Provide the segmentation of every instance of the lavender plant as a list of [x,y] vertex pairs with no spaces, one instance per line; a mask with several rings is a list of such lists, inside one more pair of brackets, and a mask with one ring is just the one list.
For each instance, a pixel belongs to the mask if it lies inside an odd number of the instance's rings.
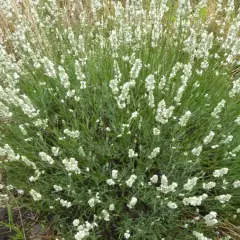
[[53,0],[24,2],[0,1],[0,6],[11,27],[2,34],[0,45],[0,88],[1,138],[0,153],[1,165],[6,173],[6,183],[1,190],[6,202],[6,191],[18,190],[21,205],[38,211],[52,217],[54,225],[62,239],[70,240],[93,239],[196,239],[200,240],[219,239],[231,239],[230,233],[221,231],[221,224],[228,221],[235,225],[239,224],[240,200],[239,152],[240,126],[240,81],[238,72],[240,44],[239,38],[240,14],[233,1],[216,1],[214,11],[209,12],[208,1],[202,0],[196,4],[189,0],[180,0],[175,4],[169,0],[126,0],[125,5],[118,1],[91,0],[87,5],[77,1],[64,2]]

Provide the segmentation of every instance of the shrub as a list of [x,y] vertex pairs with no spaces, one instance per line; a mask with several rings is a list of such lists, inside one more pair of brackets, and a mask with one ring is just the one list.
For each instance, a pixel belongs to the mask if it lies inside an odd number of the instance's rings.
[[225,5],[219,1],[214,11],[209,14],[206,1],[201,1],[196,5],[184,0],[175,5],[170,1],[127,1],[124,6],[120,3],[95,0],[86,5],[72,1],[65,5],[58,0],[44,1],[31,1],[28,6],[22,2],[12,9],[9,0],[0,6],[11,27],[2,37],[0,48],[1,84],[0,88],[1,136],[0,157],[7,176],[5,190],[23,190],[19,200],[23,206],[33,209],[52,217],[55,227],[64,239],[206,239],[224,238],[228,235],[221,230],[221,222],[239,223],[239,188],[240,116],[239,103],[240,83],[238,71],[240,16],[231,0]]

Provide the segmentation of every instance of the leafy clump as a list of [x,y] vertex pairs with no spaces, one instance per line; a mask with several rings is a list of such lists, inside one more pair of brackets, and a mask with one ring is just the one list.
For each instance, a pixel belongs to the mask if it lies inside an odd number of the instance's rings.
[[231,0],[225,5],[219,0],[213,11],[209,11],[205,0],[193,5],[190,1],[180,1],[174,5],[172,1],[128,1],[124,4],[114,1],[91,0],[87,5],[79,1],[30,1],[28,6],[25,1],[19,1],[12,8],[10,0],[1,5],[11,28],[3,32],[0,48],[0,88],[1,136],[0,157],[7,176],[5,190],[22,192],[19,200],[23,205],[51,216],[60,235],[66,239],[202,239],[231,238],[221,228],[221,222],[239,223],[239,168],[240,82],[238,74],[240,16]]

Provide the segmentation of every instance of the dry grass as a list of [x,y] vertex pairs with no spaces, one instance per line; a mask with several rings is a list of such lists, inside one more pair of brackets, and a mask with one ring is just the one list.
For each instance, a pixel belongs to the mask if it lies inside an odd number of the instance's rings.
[[240,238],[240,228],[239,226],[235,226],[235,225],[227,221],[223,222],[221,222],[221,223],[218,230],[222,235],[227,236],[227,235],[231,236],[233,240],[239,240]]
[[[91,23],[91,1],[89,0],[76,0],[72,1],[64,0],[57,0],[57,2],[60,8],[66,7],[65,8],[67,9],[67,13],[68,13],[67,19],[63,19],[64,25],[68,26],[72,25],[76,19],[71,15],[71,10],[73,5],[76,5],[79,10],[81,11],[81,5],[84,5],[85,9],[89,9],[88,14],[89,12],[89,20]],[[21,13],[25,15],[29,20],[35,28],[36,30],[36,24],[35,24],[31,13],[29,7],[29,1],[31,0],[22,0],[21,3],[17,3],[17,0],[12,0],[12,6],[15,10],[16,15],[13,18],[13,19],[17,17],[18,13]],[[3,12],[0,6],[0,28],[3,35],[9,30],[14,32],[14,25],[4,16]],[[216,4],[217,4],[215,0],[208,0],[208,9],[206,18],[214,13],[216,9]],[[104,12],[106,14],[111,14],[112,12],[112,5],[115,0],[104,0],[104,7],[105,5]],[[126,0],[121,0],[121,1],[124,7],[126,4]],[[143,1],[146,5],[150,0],[143,0]],[[197,2],[194,0],[191,1],[193,5]],[[174,5],[176,5],[178,1],[174,1]]]

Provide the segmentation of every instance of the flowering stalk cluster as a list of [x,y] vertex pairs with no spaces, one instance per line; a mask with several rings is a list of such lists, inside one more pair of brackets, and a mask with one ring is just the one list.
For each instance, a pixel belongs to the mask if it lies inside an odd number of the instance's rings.
[[[225,2],[218,0],[210,11],[206,0],[197,1],[143,0],[110,1],[100,0],[79,1],[75,0],[67,1],[46,0],[42,1],[26,1],[0,0],[0,11],[9,26],[0,30],[0,162],[6,176],[6,184],[0,184],[0,203],[5,206],[10,199],[6,193],[20,194],[23,205],[51,215],[60,235],[67,239],[147,239],[194,239],[206,240],[215,239],[226,239],[215,233],[221,222],[227,220],[233,224],[238,223],[240,210],[235,208],[239,203],[240,178],[238,173],[240,154],[239,136],[240,114],[239,104],[240,90],[239,70],[240,34],[240,12],[231,0]],[[222,233],[226,237],[231,233]]]

